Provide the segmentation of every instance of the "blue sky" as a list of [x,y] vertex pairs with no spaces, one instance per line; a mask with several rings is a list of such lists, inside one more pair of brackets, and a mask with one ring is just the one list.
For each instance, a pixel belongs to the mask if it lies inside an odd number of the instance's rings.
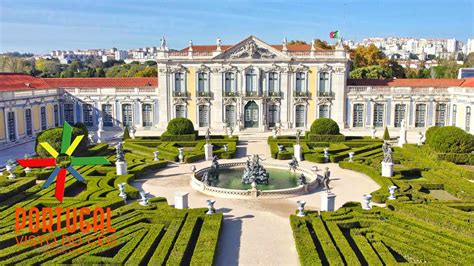
[[254,35],[269,43],[279,44],[285,36],[290,40],[295,39],[309,41],[314,38],[329,40],[328,33],[333,30],[340,30],[343,38],[359,40],[368,37],[384,37],[391,36],[437,38],[455,38],[465,41],[468,37],[474,38],[474,0],[397,0],[332,0],[294,1],[290,0],[254,1],[221,0],[215,1],[193,0],[186,1],[132,0],[0,0],[0,52],[13,51],[44,53],[54,49],[118,48],[125,49],[159,45],[160,37],[164,35],[172,48],[184,48],[191,38],[195,44],[214,44],[217,36],[221,38],[224,44],[234,43],[250,35]]

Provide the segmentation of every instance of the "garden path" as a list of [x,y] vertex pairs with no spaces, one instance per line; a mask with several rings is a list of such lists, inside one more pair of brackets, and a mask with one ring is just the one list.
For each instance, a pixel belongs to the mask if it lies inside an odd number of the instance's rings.
[[[298,257],[289,221],[289,215],[296,212],[296,200],[305,200],[307,209],[319,209],[320,203],[319,189],[306,195],[287,199],[261,200],[242,200],[215,198],[215,208],[224,214],[223,226],[217,252],[216,265],[299,265]],[[206,200],[212,198],[193,190],[189,184],[191,164],[175,164],[156,173],[151,173],[139,180],[134,181],[133,185],[150,193],[154,196],[166,197],[170,205],[174,204],[174,193],[178,191],[189,192],[189,208],[207,207]],[[342,169],[336,164],[328,164],[322,165],[304,161],[299,166],[309,169],[316,164],[321,169],[326,166],[330,168],[332,181],[330,185],[336,196],[336,209],[349,201],[362,201],[362,195],[376,190],[380,187],[367,176],[353,171]],[[277,162],[270,155],[269,149],[265,139],[250,135],[239,135],[239,143],[237,153],[239,159],[227,160],[219,160],[223,163],[229,161],[246,160],[245,155],[260,154],[270,162]],[[200,162],[194,164],[198,169],[210,165],[210,162]]]

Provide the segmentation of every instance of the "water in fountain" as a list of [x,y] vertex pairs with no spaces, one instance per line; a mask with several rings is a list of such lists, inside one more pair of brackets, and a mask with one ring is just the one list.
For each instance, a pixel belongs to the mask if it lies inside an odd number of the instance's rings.
[[256,184],[264,184],[268,185],[269,181],[269,176],[266,170],[260,163],[261,158],[257,155],[253,155],[252,158],[249,158],[246,163],[246,167],[242,176],[242,182],[245,184],[249,184],[254,182],[254,180]]

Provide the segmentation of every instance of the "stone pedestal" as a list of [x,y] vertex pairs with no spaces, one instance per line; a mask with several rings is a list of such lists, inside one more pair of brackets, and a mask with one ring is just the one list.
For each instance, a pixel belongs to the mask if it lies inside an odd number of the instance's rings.
[[389,195],[388,200],[394,200],[396,199],[395,194],[395,192],[398,187],[396,186],[391,186],[387,187],[389,188],[390,197]]
[[119,175],[123,175],[127,174],[127,165],[125,161],[118,161],[120,162],[116,162],[116,174]]
[[367,210],[371,209],[370,203],[371,201],[372,196],[369,194],[364,194],[363,197],[362,205],[362,209]]
[[104,141],[102,134],[103,135],[104,130],[100,129],[98,130],[96,136],[97,134],[97,143],[103,143]]
[[211,144],[205,144],[204,146],[205,160],[212,160],[213,158],[213,145]]
[[294,157],[295,157],[297,161],[302,161],[302,154],[301,145],[297,144],[293,146],[294,150]]
[[405,129],[401,129],[400,132],[400,136],[398,140],[398,146],[401,147],[405,144],[407,143],[407,131]]
[[392,177],[393,175],[393,166],[394,164],[390,162],[382,162],[382,176],[387,177]]
[[333,193],[329,192],[325,192],[321,194],[320,193],[321,201],[321,206],[320,210],[323,211],[334,211],[335,209],[335,199],[336,195]]
[[349,162],[353,162],[353,158],[355,153],[353,152],[349,152],[348,156],[349,154]]
[[176,192],[175,195],[175,203],[174,205],[176,209],[187,209],[188,207],[188,197],[189,193],[187,192]]

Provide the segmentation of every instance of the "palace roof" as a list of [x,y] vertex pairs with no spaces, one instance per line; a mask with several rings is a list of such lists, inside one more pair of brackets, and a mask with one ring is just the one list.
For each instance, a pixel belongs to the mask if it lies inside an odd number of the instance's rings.
[[157,87],[158,85],[158,77],[121,77],[119,78],[44,78],[43,80],[52,87],[69,88],[89,88],[112,87],[146,87],[150,86]]
[[375,79],[348,79],[347,84],[349,86],[376,86],[399,87],[460,87],[474,87],[474,79],[389,79],[385,80]]
[[[217,45],[193,45],[192,47],[194,52],[211,52],[216,51],[217,47]],[[310,51],[311,49],[311,45],[309,44],[288,44],[287,47],[288,51]],[[224,51],[234,46],[235,45],[221,45],[221,51]],[[269,45],[272,47],[278,50],[282,51],[283,47],[283,45]],[[189,47],[187,47],[180,50],[181,52],[185,52],[188,51]],[[317,47],[316,50],[319,51],[325,51],[325,49],[322,49]]]
[[34,77],[26,74],[18,73],[0,73],[0,91],[28,90],[35,89],[45,89],[50,88],[49,84],[44,81],[44,79]]

